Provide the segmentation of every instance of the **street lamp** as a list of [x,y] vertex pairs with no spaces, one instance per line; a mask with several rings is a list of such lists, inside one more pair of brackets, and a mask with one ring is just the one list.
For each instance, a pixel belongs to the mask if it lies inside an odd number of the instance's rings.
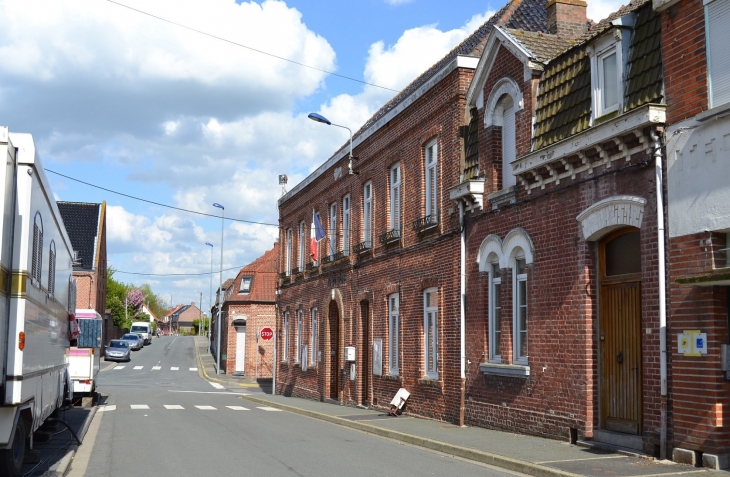
[[343,128],[348,130],[350,136],[349,145],[349,155],[348,172],[350,175],[358,173],[353,172],[353,160],[354,158],[352,152],[352,131],[348,127],[336,124],[333,123],[323,116],[319,114],[315,113],[310,113],[307,118],[317,122],[338,127]]
[[[212,286],[213,254],[213,244],[206,242],[205,245],[211,247],[210,269],[210,276],[209,297],[209,306],[212,310]],[[209,341],[208,339],[209,343],[210,345],[210,339]]]
[[216,352],[217,356],[216,363],[217,361],[216,375],[220,374],[221,361],[220,360],[221,355],[220,351],[221,341],[221,320],[223,299],[222,280],[223,255],[224,223],[224,206],[218,203],[213,203],[213,206],[221,209],[221,249],[220,272],[219,278],[220,280],[218,312],[216,335]]

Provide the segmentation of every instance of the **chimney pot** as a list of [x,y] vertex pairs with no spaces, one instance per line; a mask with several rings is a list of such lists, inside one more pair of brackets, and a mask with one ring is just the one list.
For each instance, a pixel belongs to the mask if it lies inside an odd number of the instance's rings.
[[548,0],[546,5],[548,20],[548,33],[567,38],[574,38],[580,36],[586,31],[588,23],[587,14],[587,3],[583,0]]

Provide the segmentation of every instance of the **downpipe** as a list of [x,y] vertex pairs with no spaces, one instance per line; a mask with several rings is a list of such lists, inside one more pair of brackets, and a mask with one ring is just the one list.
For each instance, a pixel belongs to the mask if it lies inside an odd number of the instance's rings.
[[466,360],[465,341],[465,308],[466,292],[465,288],[466,276],[465,228],[464,207],[464,202],[459,200],[459,216],[461,233],[460,234],[460,395],[459,424],[462,428],[465,424],[465,384],[466,380],[465,375]]

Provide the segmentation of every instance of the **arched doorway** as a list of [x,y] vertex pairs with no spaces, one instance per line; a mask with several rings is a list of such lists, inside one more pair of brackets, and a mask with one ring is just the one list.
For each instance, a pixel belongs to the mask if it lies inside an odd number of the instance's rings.
[[599,286],[600,290],[599,327],[600,359],[600,427],[607,430],[637,435],[641,435],[642,411],[642,364],[641,341],[641,251],[639,230],[633,227],[619,230],[608,235],[599,243]]
[[328,316],[329,328],[329,377],[330,383],[328,396],[330,399],[339,400],[339,369],[340,357],[339,334],[339,323],[340,315],[337,301],[330,301]]

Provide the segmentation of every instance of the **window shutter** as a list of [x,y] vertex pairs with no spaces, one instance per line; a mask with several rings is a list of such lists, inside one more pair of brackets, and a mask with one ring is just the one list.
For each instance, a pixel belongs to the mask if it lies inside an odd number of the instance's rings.
[[49,265],[48,288],[48,293],[50,296],[54,296],[55,288],[55,252],[52,247],[49,253]]
[[727,26],[730,22],[730,2],[715,0],[706,6],[707,18],[708,56],[711,94],[710,101],[710,107],[715,107],[730,102],[730,57],[725,49],[730,43],[730,30]]
[[38,262],[37,264],[38,252],[38,247],[39,229],[37,224],[34,224],[33,233],[33,247],[31,261],[32,261],[31,266],[31,277],[34,282],[37,276]]
[[502,163],[503,169],[502,173],[503,183],[502,189],[506,189],[516,184],[516,178],[512,171],[512,167],[510,163],[516,159],[516,142],[515,111],[514,104],[504,110],[502,133]]
[[426,208],[426,214],[436,216],[437,214],[438,193],[437,188],[437,146],[435,142],[426,149],[426,159],[427,175],[426,179],[427,183]]
[[38,240],[38,248],[37,246],[38,256],[36,262],[37,263],[36,272],[36,280],[40,287],[42,276],[42,252],[43,236],[43,232],[39,227]]

